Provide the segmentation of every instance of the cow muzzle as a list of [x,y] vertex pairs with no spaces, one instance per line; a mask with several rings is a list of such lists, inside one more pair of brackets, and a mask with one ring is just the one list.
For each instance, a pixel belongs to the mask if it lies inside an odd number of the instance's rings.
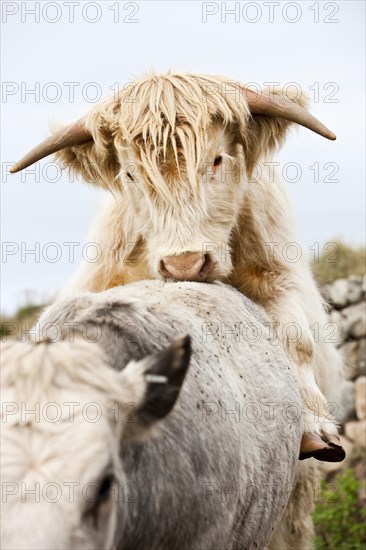
[[181,281],[185,280],[202,282],[207,280],[209,276],[212,272],[215,264],[209,254],[195,253],[188,252],[179,255],[166,257],[161,260],[160,265],[160,273],[164,279],[173,279],[177,281]]

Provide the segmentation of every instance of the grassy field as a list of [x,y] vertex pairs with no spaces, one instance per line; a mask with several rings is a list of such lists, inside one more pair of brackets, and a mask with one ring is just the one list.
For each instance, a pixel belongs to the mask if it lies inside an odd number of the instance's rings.
[[331,245],[329,248],[323,247],[323,251],[317,260],[312,262],[312,271],[319,285],[330,283],[339,278],[346,278],[352,275],[364,275],[366,270],[366,251],[365,247],[352,247],[339,240],[335,239],[330,241]]

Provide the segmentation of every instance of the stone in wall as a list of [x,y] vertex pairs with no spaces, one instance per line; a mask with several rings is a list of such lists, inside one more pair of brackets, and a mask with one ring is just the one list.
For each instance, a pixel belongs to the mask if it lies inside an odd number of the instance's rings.
[[366,447],[366,420],[362,420],[360,421],[352,421],[345,424],[345,434],[347,438],[353,442],[356,447],[362,447],[362,448]]
[[359,302],[361,303],[351,305],[346,308],[342,310],[342,314],[343,318],[341,322],[344,331],[346,335],[346,339],[352,338],[356,339],[366,337],[366,310],[364,301]]
[[365,296],[365,277],[353,275],[346,279],[338,279],[332,283],[324,286],[323,291],[323,295],[325,299],[330,305],[336,309],[342,309],[348,305],[360,302]]
[[366,419],[366,376],[358,377],[354,385],[355,387],[355,406],[357,418],[360,420]]
[[366,376],[366,338],[362,338],[357,340],[351,340],[343,344],[341,350],[344,360],[345,368],[345,372],[346,378],[350,380],[354,380],[360,376]]

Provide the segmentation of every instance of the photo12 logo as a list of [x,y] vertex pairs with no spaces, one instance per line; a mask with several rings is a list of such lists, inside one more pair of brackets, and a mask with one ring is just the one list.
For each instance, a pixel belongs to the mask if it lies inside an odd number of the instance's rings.
[[331,24],[339,23],[340,19],[338,17],[340,9],[338,2],[280,2],[276,1],[258,2],[252,1],[250,2],[202,2],[201,15],[201,19],[203,23],[217,22],[226,23],[241,23],[245,24],[262,23],[269,23],[284,22],[289,24],[293,24],[305,20],[309,22]]
[[104,20],[113,23],[119,23],[134,24],[139,23],[140,4],[135,2],[122,2],[118,1],[112,2],[105,1],[95,2],[75,1],[55,2],[14,2],[6,1],[1,3],[1,22],[5,24],[13,22],[22,23],[44,23],[55,24],[61,22],[75,23],[82,22],[89,24],[95,24]]

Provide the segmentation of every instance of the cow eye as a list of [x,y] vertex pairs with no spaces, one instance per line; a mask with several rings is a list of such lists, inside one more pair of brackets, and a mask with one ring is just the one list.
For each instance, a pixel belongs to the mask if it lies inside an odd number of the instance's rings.
[[129,180],[133,182],[134,180],[132,176],[129,172],[126,172],[126,174]]
[[107,473],[101,480],[97,489],[91,505],[88,506],[84,514],[84,516],[87,521],[91,521],[93,526],[96,531],[99,527],[101,508],[103,505],[103,503],[107,503],[110,498],[113,486],[115,482],[115,476],[111,473]]
[[104,477],[99,486],[98,491],[96,498],[96,505],[100,504],[108,499],[111,493],[112,488],[115,480],[113,474],[109,474]]
[[222,162],[222,156],[220,155],[216,157],[213,164],[215,166],[219,166]]

